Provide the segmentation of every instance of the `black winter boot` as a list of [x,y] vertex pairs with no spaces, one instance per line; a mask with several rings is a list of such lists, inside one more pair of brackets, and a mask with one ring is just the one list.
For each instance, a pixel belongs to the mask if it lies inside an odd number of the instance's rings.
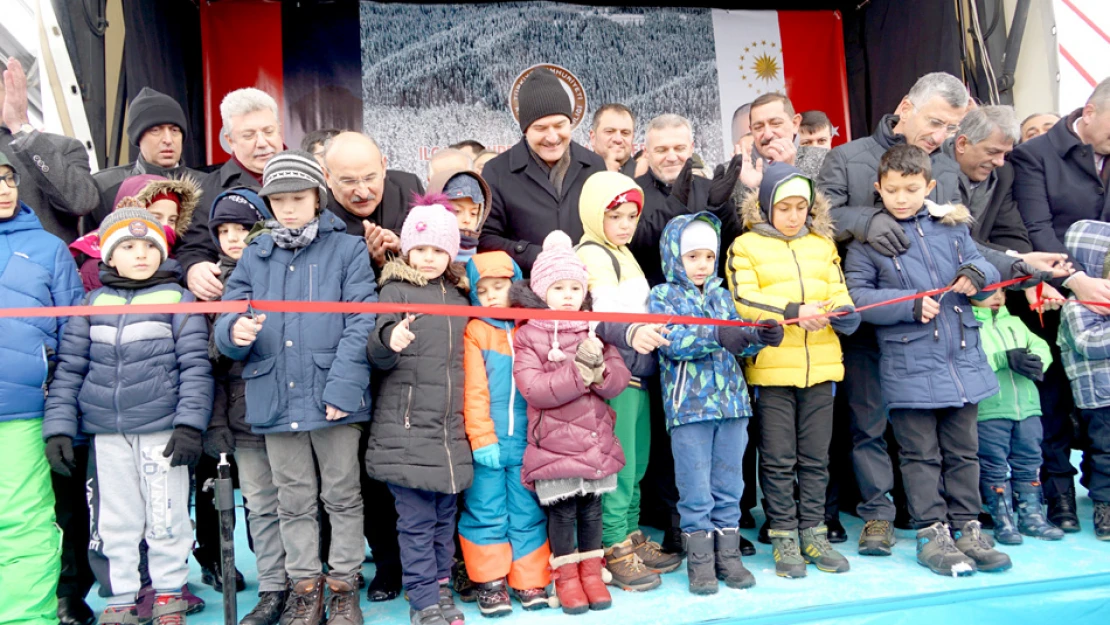
[[755,579],[749,570],[744,567],[741,556],[740,545],[740,537],[738,528],[725,528],[716,530],[716,572],[717,578],[724,581],[729,588],[742,589],[749,588],[755,585]]
[[1022,544],[1023,540],[1021,533],[1017,529],[1011,506],[1011,495],[1008,484],[1002,485],[989,485],[983,484],[981,488],[983,503],[993,520],[994,536],[998,543],[1009,545],[1015,545]]
[[1048,504],[1048,520],[1053,524],[1067,533],[1074,533],[1079,532],[1081,528],[1077,514],[1076,495],[1074,484],[1070,484],[1068,488],[1057,496],[1050,498]]
[[703,595],[714,594],[718,592],[718,582],[714,568],[714,538],[713,533],[705,531],[683,533],[687,560],[687,567],[689,582],[689,591],[693,594]]

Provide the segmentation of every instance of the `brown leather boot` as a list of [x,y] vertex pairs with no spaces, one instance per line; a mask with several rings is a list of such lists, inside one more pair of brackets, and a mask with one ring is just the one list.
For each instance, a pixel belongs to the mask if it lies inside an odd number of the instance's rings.
[[299,580],[294,583],[291,591],[288,595],[285,608],[278,625],[319,625],[323,617],[324,611],[324,579],[320,577],[312,577]]

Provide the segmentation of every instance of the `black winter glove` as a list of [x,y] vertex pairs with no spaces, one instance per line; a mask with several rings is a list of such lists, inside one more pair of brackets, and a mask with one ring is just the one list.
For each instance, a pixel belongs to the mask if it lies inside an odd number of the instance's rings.
[[170,439],[162,455],[171,458],[170,467],[183,466],[194,467],[203,453],[203,439],[201,431],[190,426],[180,425],[175,427]]
[[718,341],[725,350],[734,355],[741,353],[751,345],[750,333],[744,327],[730,326],[719,326],[717,330]]
[[72,441],[72,437],[61,435],[58,435],[48,438],[45,444],[45,454],[53,471],[69,478],[76,467]]
[[743,161],[743,155],[736,155],[729,161],[728,165],[723,174],[719,176],[715,176],[711,182],[709,190],[708,203],[710,207],[717,207],[728,202],[731,197],[740,174]]
[[986,278],[980,269],[972,265],[968,264],[960,267],[957,271],[956,277],[957,281],[961,277],[965,277],[969,279],[977,291],[981,291],[986,284]]
[[1026,348],[1014,348],[1006,352],[1009,368],[1013,371],[1035,381],[1042,381],[1044,378],[1044,369],[1043,362],[1040,357],[1032,353]]
[[207,430],[203,435],[203,446],[205,454],[217,459],[219,459],[221,453],[228,454],[232,454],[235,450],[235,441],[234,436],[228,427],[215,427]]
[[783,340],[784,336],[784,328],[778,321],[773,319],[761,322],[767,324],[774,324],[767,326],[761,326],[757,329],[759,342],[766,346],[773,347],[779,346]]
[[830,324],[836,332],[843,334],[851,334],[857,329],[860,323],[860,315],[856,313],[854,306],[842,306],[833,310],[834,313],[846,313],[845,315],[831,316],[828,319]]
[[1026,289],[1035,286],[1040,283],[1047,282],[1053,278],[1052,273],[1038,270],[1024,261],[1018,260],[1011,267],[1011,275],[1015,278],[1022,276],[1030,276],[1029,279],[1008,288],[1017,290]]
[[901,225],[888,213],[884,210],[879,212],[870,220],[867,229],[865,242],[881,254],[888,257],[895,257],[905,252],[910,247],[910,241],[903,230]]
[[676,178],[672,185],[671,195],[683,205],[688,207],[689,199],[692,193],[693,179],[693,163],[692,159],[687,159],[682,169]]

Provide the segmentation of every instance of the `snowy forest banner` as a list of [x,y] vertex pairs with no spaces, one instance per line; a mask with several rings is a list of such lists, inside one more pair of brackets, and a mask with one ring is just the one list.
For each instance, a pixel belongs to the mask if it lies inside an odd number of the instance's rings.
[[[437,150],[464,139],[474,139],[499,152],[518,142],[522,135],[511,108],[514,88],[530,68],[544,64],[561,76],[580,121],[573,138],[584,145],[595,108],[612,101],[627,105],[638,117],[636,143],[642,142],[645,122],[662,113],[679,113],[689,118],[695,130],[695,149],[711,165],[731,156],[733,113],[760,93],[786,89],[800,112],[814,107],[826,111],[840,128],[848,116],[840,18],[836,12],[760,12],[678,8],[594,7],[545,2],[433,5],[360,2],[358,18],[358,63],[354,62],[353,15],[340,21],[334,16],[284,25],[297,28],[298,37],[285,42],[286,141],[292,146],[310,128],[355,125],[359,105],[363,129],[378,139],[392,167],[423,175],[428,157]],[[361,69],[360,92],[353,74]]]

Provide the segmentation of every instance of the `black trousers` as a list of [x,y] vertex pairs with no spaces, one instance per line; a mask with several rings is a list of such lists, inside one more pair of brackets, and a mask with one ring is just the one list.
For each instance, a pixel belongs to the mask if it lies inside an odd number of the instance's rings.
[[666,428],[666,418],[659,376],[652,376],[643,380],[649,393],[650,401],[650,415],[651,441],[648,466],[644,478],[641,482],[641,523],[662,530],[678,526],[678,514],[677,510],[678,492],[675,479],[674,462],[669,434]]
[[548,534],[550,546],[553,556],[558,557],[568,555],[577,551],[581,553],[602,549],[602,512],[601,497],[597,495],[588,495],[562,500],[543,507],[548,517]]
[[[765,499],[765,510],[772,529],[806,529],[820,525],[825,519],[825,498],[828,479],[828,455],[833,425],[833,409],[832,382],[827,382],[807,388],[765,386],[758,388],[755,410],[760,419],[760,476]],[[798,500],[796,504],[794,494],[795,478],[798,486]]]
[[89,456],[89,445],[74,445],[74,467],[70,478],[51,472],[52,483],[55,496],[55,506],[56,522],[63,532],[61,559],[61,571],[57,592],[58,597],[84,599],[95,581],[88,558],[90,519],[86,490],[86,479]]
[[949,522],[956,526],[977,518],[980,508],[977,414],[977,404],[966,404],[958,408],[926,409],[891,409],[890,419],[901,449],[900,461],[909,512],[915,528],[919,529],[937,522]]
[[[381,587],[401,589],[402,584],[401,556],[397,530],[398,516],[393,493],[385,483],[369,478],[364,469],[360,474],[364,508],[364,535],[372,552],[376,569],[377,585]],[[364,458],[369,436],[368,424],[360,439],[359,459]]]

